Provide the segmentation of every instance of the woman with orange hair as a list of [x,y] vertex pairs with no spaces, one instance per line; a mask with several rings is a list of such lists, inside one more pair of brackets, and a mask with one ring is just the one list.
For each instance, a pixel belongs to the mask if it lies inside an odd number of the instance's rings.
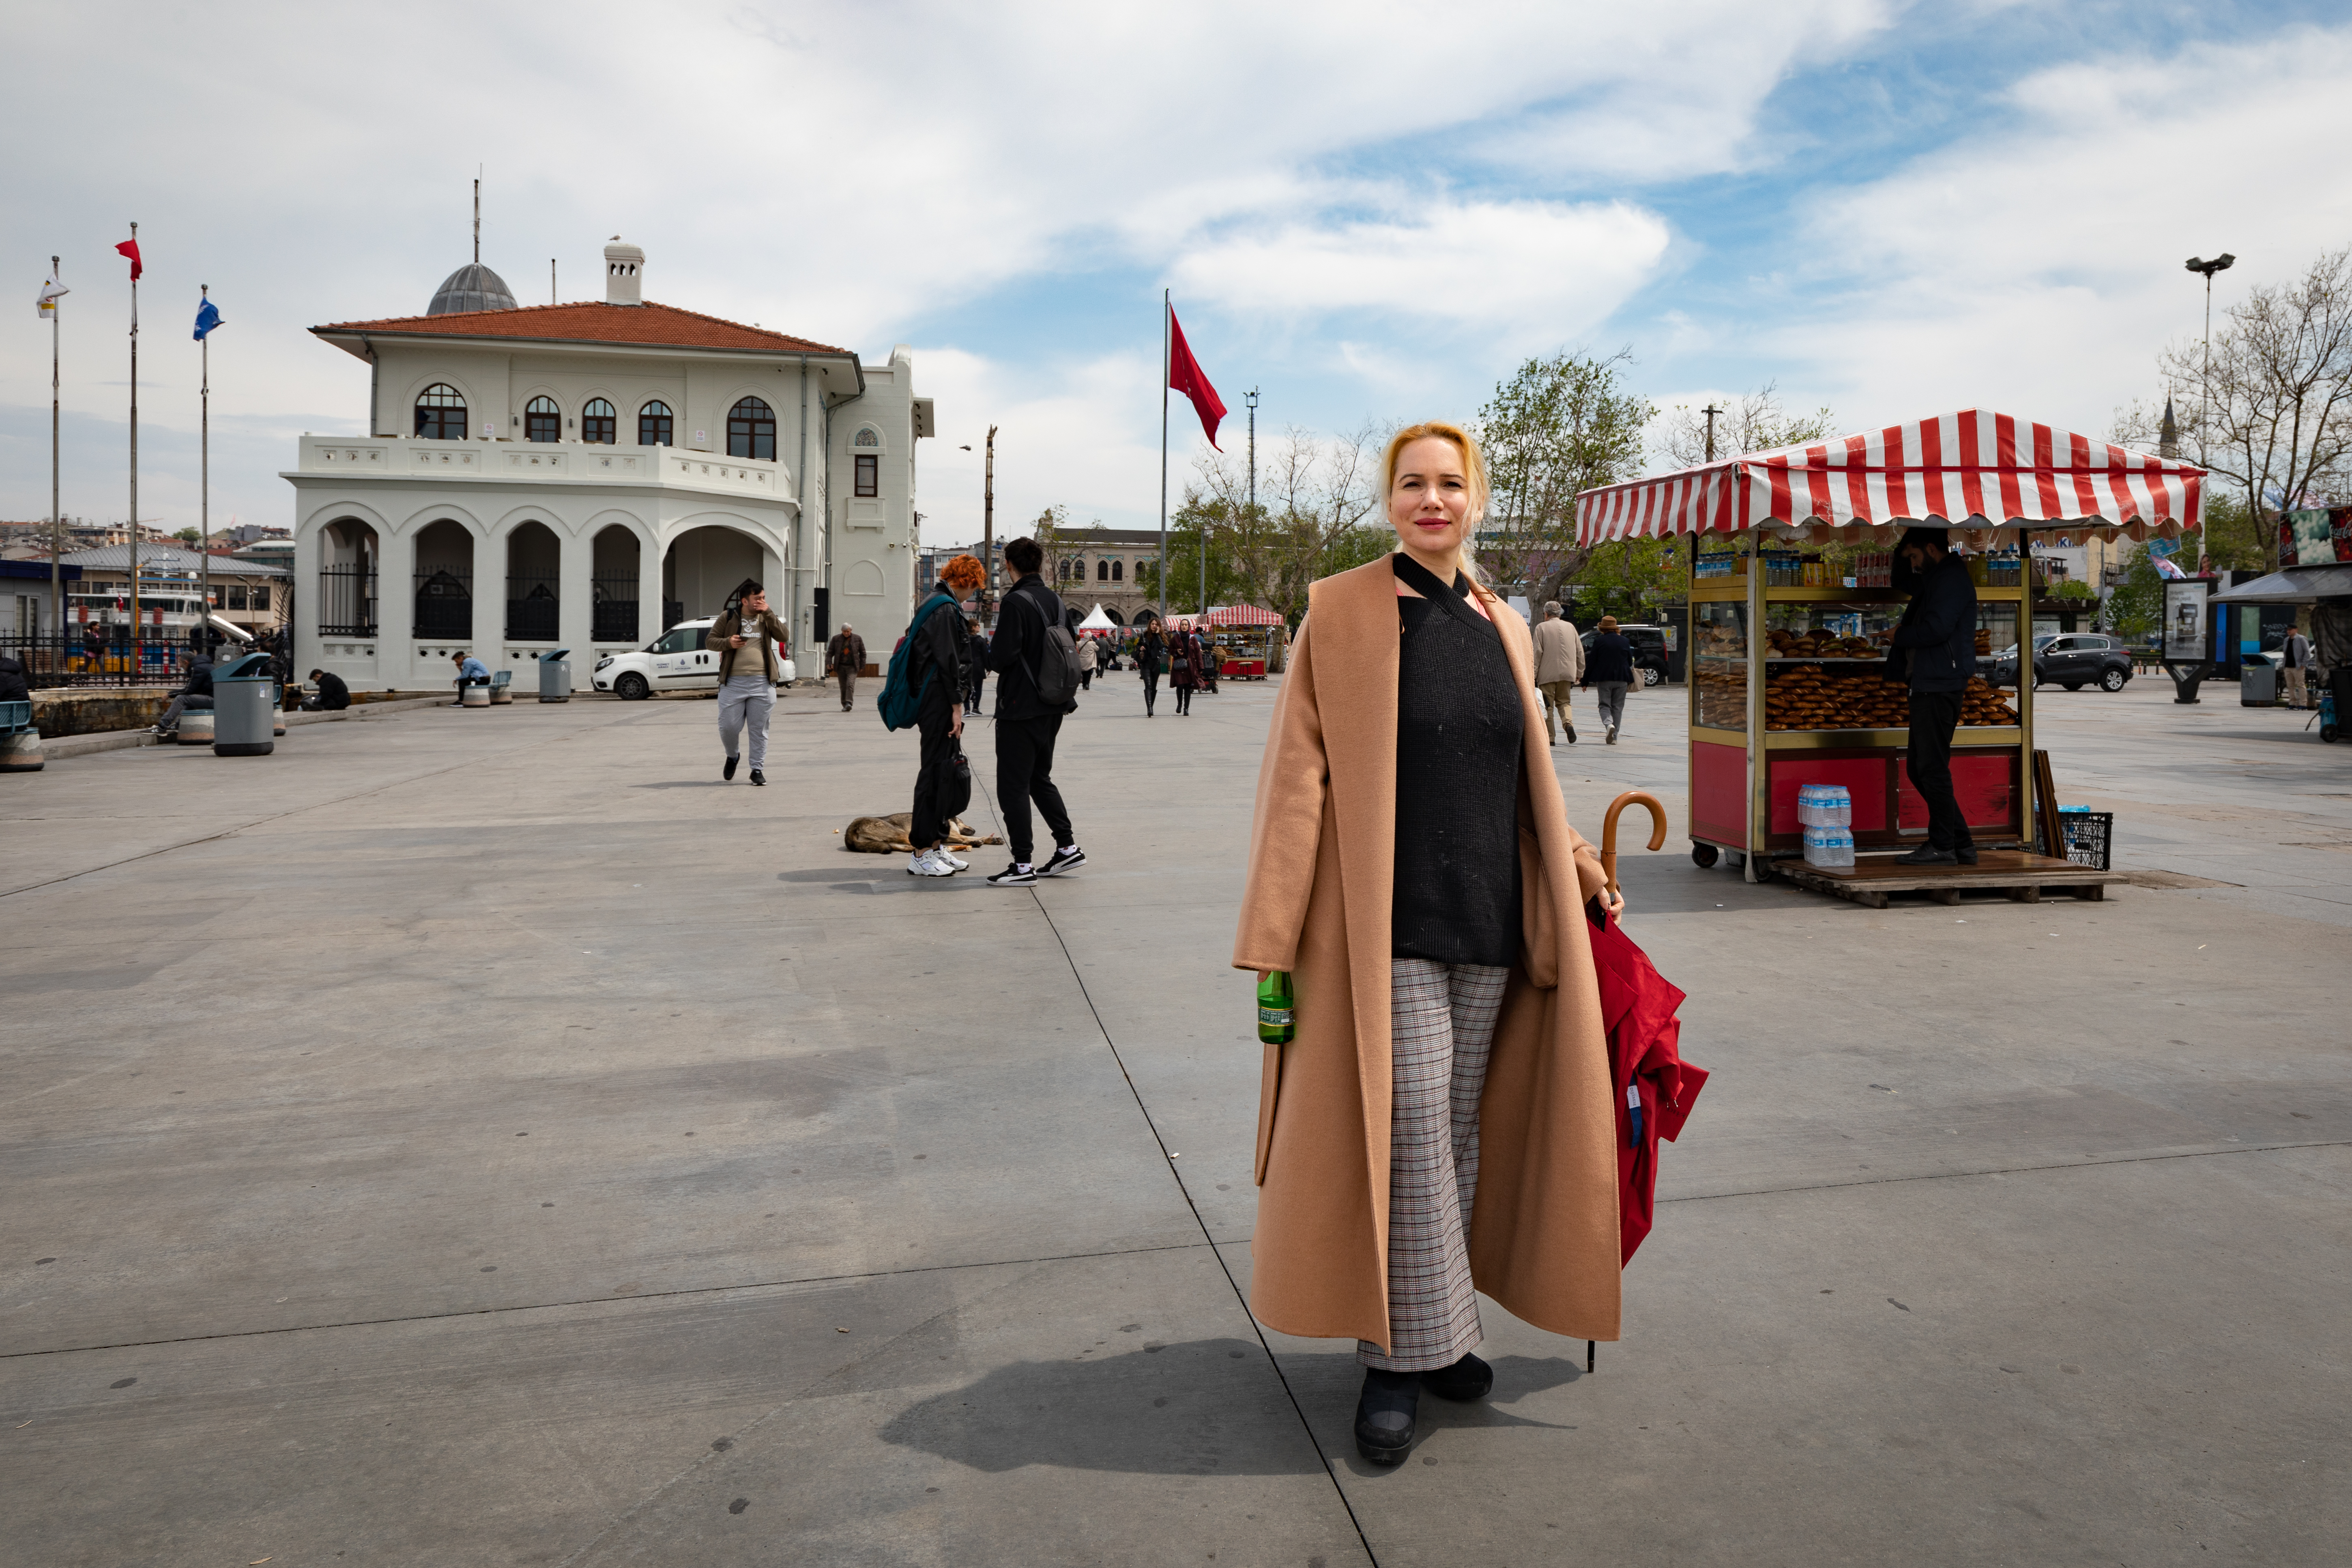
[[1421,1390],[1460,1401],[1484,1397],[1494,1374],[1478,1356],[1480,1290],[1528,1322],[1580,1339],[1615,1339],[1619,1324],[1618,1173],[1612,1081],[1585,912],[1606,885],[1595,850],[1569,826],[1532,679],[1532,639],[1524,620],[1476,581],[1467,547],[1486,504],[1486,470],[1474,437],[1449,423],[1401,429],[1387,444],[1380,477],[1397,552],[1313,584],[1264,752],[1234,966],[1292,975],[1295,1038],[1266,1048],[1257,1139],[1252,1309],[1265,1325],[1298,1336],[1354,1338],[1366,1373],[1354,1426],[1360,1454],[1377,1465],[1401,1464],[1413,1441]]
[[939,573],[939,586],[917,611],[905,637],[910,642],[904,679],[919,692],[917,726],[920,740],[920,755],[909,827],[909,875],[945,878],[968,868],[968,863],[949,852],[947,821],[966,804],[951,794],[950,774],[958,753],[964,713],[961,698],[970,677],[970,652],[959,600],[980,590],[985,581],[984,568],[968,553],[952,558]]

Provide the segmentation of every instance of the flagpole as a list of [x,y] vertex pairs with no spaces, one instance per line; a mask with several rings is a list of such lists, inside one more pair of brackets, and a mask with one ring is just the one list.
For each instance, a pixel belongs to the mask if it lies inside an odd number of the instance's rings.
[[[62,533],[60,506],[59,424],[60,420],[59,336],[61,307],[58,298],[50,300],[53,332],[52,397],[52,595],[51,608],[54,636],[58,649],[50,663],[55,673],[62,670],[66,618],[61,577]],[[58,281],[60,257],[52,256],[52,286]]]
[[[135,262],[131,284],[130,374],[129,570],[130,575],[129,599],[131,627],[130,667],[127,684],[135,684],[140,672],[138,455],[137,357],[138,331],[137,286],[139,264]],[[131,223],[131,242],[135,249],[137,223]]]
[[[208,375],[209,330],[200,341],[202,358],[200,434],[200,635],[197,645],[199,650],[210,647],[212,609],[209,593],[208,450],[209,379]],[[208,285],[200,285],[200,298],[208,302]]]
[[1168,552],[1167,531],[1169,400],[1168,396],[1171,364],[1170,323],[1172,318],[1172,290],[1163,289],[1163,344],[1160,385],[1162,395],[1162,449],[1158,565],[1159,613],[1163,635],[1167,617],[1167,580],[1171,564]]

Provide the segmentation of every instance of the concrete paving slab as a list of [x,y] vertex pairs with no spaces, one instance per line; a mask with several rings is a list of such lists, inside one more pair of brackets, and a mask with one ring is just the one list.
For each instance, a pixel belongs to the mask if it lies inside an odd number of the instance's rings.
[[[151,750],[69,759],[0,789],[8,1031],[0,1048],[0,1383],[1,1510],[64,1562],[252,1561],[283,1542],[282,1561],[486,1562],[1350,1562],[1625,1560],[2322,1563],[2341,1535],[2344,1375],[2325,1314],[2342,1296],[2352,1076],[2330,1002],[2350,945],[2324,839],[2352,837],[2352,792],[2267,713],[2219,722],[2133,689],[2042,707],[2063,794],[2116,791],[2123,865],[2241,885],[2116,889],[2106,903],[1868,910],[1731,876],[1624,845],[1632,932],[1689,992],[1684,1049],[1716,1074],[1664,1171],[1661,1226],[1628,1275],[1628,1336],[1587,1380],[1573,1347],[1489,1313],[1504,1400],[1445,1417],[1404,1474],[1362,1475],[1345,1435],[1358,1375],[1346,1345],[1286,1342],[1276,1375],[1207,1238],[1244,1275],[1258,1064],[1246,978],[1226,967],[1269,687],[1238,685],[1147,721],[1132,676],[1098,680],[1059,752],[1087,868],[1025,893],[923,879],[837,847],[849,816],[904,808],[913,744],[815,692],[781,703],[767,790],[722,784],[706,702],[428,710],[306,731],[262,772]],[[1683,814],[1681,691],[1635,693],[1621,744],[1555,751],[1570,818],[1590,834],[1619,789],[1650,787]],[[971,726],[980,826],[995,823],[984,720]]]

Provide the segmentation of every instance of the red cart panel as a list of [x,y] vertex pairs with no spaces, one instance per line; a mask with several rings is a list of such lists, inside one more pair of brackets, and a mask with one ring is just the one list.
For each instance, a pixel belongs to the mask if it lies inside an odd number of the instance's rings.
[[1747,844],[1747,754],[1744,747],[1694,740],[1691,745],[1691,778],[1690,832],[1694,837],[1743,848]]

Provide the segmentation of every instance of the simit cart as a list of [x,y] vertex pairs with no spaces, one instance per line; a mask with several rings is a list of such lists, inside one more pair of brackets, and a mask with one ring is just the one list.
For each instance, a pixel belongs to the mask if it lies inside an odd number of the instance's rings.
[[[1885,652],[1907,597],[1891,586],[1894,542],[1907,526],[1943,528],[1966,552],[1977,585],[1979,655],[2012,648],[2030,632],[2028,529],[2137,538],[2174,537],[2198,525],[2202,469],[1990,411],[1969,410],[1807,446],[1732,458],[1674,474],[1584,491],[1577,501],[1580,545],[1638,537],[1690,536],[1689,819],[1694,861],[1705,868],[1727,856],[1750,882],[1771,877],[1775,858],[1802,855],[1798,792],[1808,784],[1842,784],[1850,792],[1859,865],[1842,878],[1879,890],[1856,896],[1880,904],[1894,884],[2004,887],[2084,880],[2034,850],[2032,701],[2030,683],[2011,693],[1972,680],[1952,753],[1956,795],[1984,854],[1980,867],[1895,868],[1868,851],[1908,849],[1925,837],[1927,808],[1906,773],[1906,690],[1885,674]],[[1864,547],[1853,566],[1837,572],[1802,548],[1832,540]]]

